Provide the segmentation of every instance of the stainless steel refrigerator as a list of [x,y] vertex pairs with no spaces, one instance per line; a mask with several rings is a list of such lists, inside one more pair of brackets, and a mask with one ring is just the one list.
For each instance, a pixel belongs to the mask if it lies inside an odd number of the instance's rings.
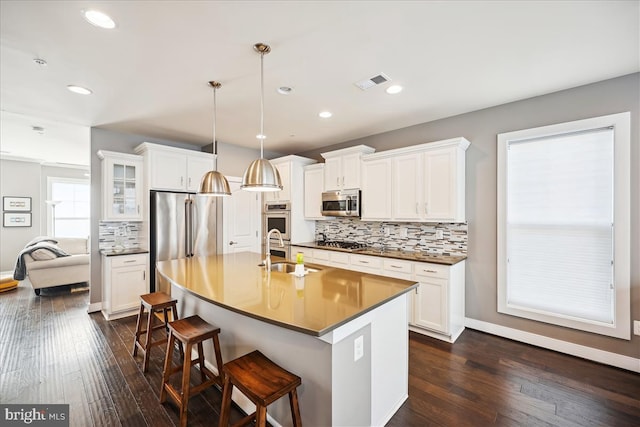
[[150,240],[151,292],[162,291],[170,294],[170,284],[156,273],[156,265],[158,261],[216,254],[222,237],[222,230],[221,226],[222,210],[221,202],[215,197],[199,196],[189,193],[178,193],[155,191],[150,191]]

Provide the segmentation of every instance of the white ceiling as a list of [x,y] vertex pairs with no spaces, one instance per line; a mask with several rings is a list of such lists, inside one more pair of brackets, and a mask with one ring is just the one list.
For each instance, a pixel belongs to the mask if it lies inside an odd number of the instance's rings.
[[[1,1],[0,106],[4,112],[82,127],[92,126],[203,145],[211,143],[213,115],[212,89],[206,83],[212,79],[223,83],[218,92],[217,135],[221,142],[257,148],[260,116],[260,56],[252,50],[255,43],[264,42],[273,48],[265,58],[265,149],[287,153],[298,152],[640,71],[640,10],[638,1],[141,1]],[[362,91],[353,84],[382,72],[406,89],[394,96],[385,93],[386,84]],[[116,30],[104,30],[89,25],[80,14],[90,7],[106,12],[117,22]],[[68,84],[82,85],[94,90],[91,96],[76,95],[66,90]],[[286,97],[275,90],[282,85],[295,89]],[[317,114],[324,109],[334,112],[331,119],[320,119]],[[2,151],[13,138],[2,131]],[[32,59],[43,58],[49,65],[40,68]]]

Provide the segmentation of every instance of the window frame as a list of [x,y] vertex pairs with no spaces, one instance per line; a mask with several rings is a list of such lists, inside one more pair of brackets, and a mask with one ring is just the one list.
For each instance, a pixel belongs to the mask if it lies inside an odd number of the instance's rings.
[[[56,183],[87,184],[90,193],[90,179],[87,179],[69,177],[47,176],[47,200],[52,200],[52,188],[54,183]],[[53,235],[53,210],[47,206],[46,213],[46,217],[47,235],[57,237]],[[91,222],[90,211],[88,217],[76,217],[70,218],[62,217],[56,219],[67,219],[88,220],[89,230],[91,226]],[[91,196],[89,192],[89,198]],[[90,199],[89,201],[89,207],[90,205]],[[65,236],[57,236],[61,237]]]
[[[630,285],[630,236],[631,232],[630,221],[631,210],[630,191],[631,187],[630,170],[630,112],[615,114],[522,130],[498,134],[497,139],[497,296],[498,312],[524,318],[627,340],[631,340]],[[614,320],[613,324],[579,319],[561,315],[555,316],[511,306],[507,303],[507,257],[508,253],[507,242],[507,221],[508,147],[510,142],[588,131],[612,126],[614,133],[614,207]]]

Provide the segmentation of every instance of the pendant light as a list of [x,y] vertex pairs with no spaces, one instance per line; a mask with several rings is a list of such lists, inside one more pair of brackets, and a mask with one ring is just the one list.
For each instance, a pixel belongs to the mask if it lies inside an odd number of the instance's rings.
[[241,187],[243,190],[261,192],[279,191],[283,188],[278,170],[266,159],[264,159],[264,152],[263,145],[265,137],[264,132],[264,76],[263,65],[264,55],[270,52],[271,48],[267,45],[260,43],[254,45],[254,49],[261,55],[261,112],[260,133],[258,137],[260,140],[260,158],[252,162],[244,173]]
[[221,83],[214,81],[210,81],[209,84],[213,89],[214,120],[213,121],[213,144],[214,166],[213,170],[207,172],[202,178],[198,194],[210,196],[227,196],[231,195],[230,187],[228,182],[224,175],[217,171],[217,151],[216,128],[216,90],[221,87]]

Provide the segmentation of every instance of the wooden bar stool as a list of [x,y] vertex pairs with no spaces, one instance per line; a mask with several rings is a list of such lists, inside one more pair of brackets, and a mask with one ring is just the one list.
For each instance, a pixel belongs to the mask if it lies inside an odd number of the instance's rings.
[[[222,387],[224,376],[222,372],[222,360],[218,336],[221,329],[206,322],[198,316],[195,315],[169,323],[169,341],[167,348],[163,373],[163,380],[160,397],[160,403],[165,402],[167,393],[177,404],[180,410],[180,426],[184,427],[187,423],[187,413],[189,398],[216,384]],[[203,344],[207,339],[212,339],[219,375],[215,374],[205,367]],[[176,339],[184,346],[183,364],[172,368],[172,362],[174,343]],[[190,384],[190,369],[195,363],[199,364],[202,383],[192,388]],[[182,379],[180,392],[168,382],[171,375],[182,370]],[[198,355],[197,359],[191,359],[193,345],[197,345]]]
[[[177,300],[162,292],[154,292],[156,293],[145,294],[140,296],[141,303],[138,315],[133,350],[133,356],[136,357],[138,349],[143,352],[143,372],[148,372],[149,356],[151,348],[168,342],[168,337],[166,336],[162,339],[156,341],[152,341],[152,334],[154,330],[167,328],[169,322],[168,315],[168,311],[172,310],[172,320],[178,319],[177,304]],[[163,312],[163,323],[153,326],[153,321],[155,313]],[[145,309],[148,311],[147,325],[146,330],[142,330],[142,319]],[[140,338],[142,334],[146,334],[145,342],[141,343]]]
[[302,426],[296,389],[301,383],[301,378],[285,370],[270,360],[257,350],[225,364],[223,369],[224,375],[224,384],[219,427],[228,427],[233,386],[235,386],[256,405],[256,411],[236,423],[233,427],[242,426],[254,420],[257,427],[264,427],[266,423],[266,407],[288,393],[294,427]]

